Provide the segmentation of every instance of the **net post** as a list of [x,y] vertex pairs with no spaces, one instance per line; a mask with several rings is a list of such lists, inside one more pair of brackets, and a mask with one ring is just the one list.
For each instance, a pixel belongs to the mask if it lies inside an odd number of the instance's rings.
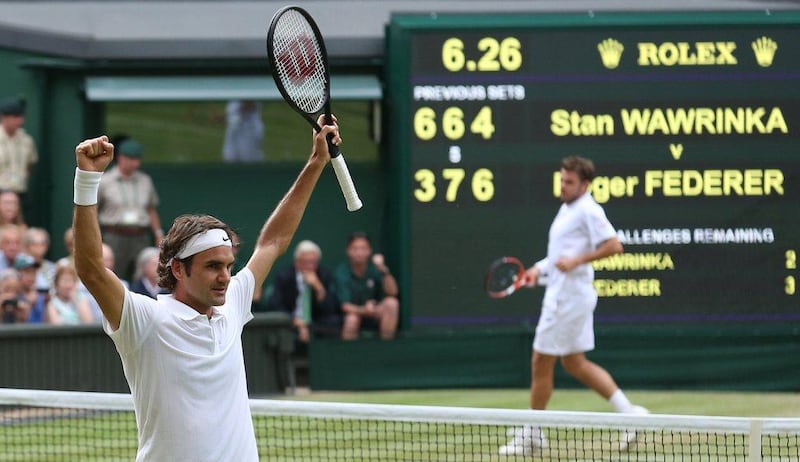
[[761,419],[750,419],[749,444],[749,453],[748,462],[762,462],[762,447],[761,440],[763,423]]

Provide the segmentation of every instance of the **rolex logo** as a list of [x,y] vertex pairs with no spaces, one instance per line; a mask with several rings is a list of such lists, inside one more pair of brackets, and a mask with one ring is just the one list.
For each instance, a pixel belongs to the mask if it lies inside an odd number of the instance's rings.
[[624,48],[624,46],[618,41],[612,38],[608,38],[597,45],[603,65],[609,69],[614,69],[618,67]]
[[775,54],[778,48],[778,44],[770,38],[765,36],[762,36],[751,43],[758,65],[762,67],[768,67],[772,65]]

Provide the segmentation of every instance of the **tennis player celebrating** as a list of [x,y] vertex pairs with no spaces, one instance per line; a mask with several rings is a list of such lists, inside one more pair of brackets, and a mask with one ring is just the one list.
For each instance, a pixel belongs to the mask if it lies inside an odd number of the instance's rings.
[[[594,172],[594,166],[591,160],[575,156],[562,159],[561,170],[560,197],[562,204],[549,230],[547,256],[527,270],[523,277],[525,285],[536,286],[541,275],[547,275],[548,281],[533,344],[530,408],[540,410],[545,409],[553,390],[553,376],[555,364],[559,357],[566,371],[578,380],[608,400],[618,412],[635,413],[647,413],[646,409],[632,405],[605,369],[586,358],[585,351],[594,350],[593,313],[597,303],[597,294],[593,287],[594,272],[590,262],[622,252],[623,248],[603,210],[588,191]],[[541,430],[533,425],[513,430],[513,438],[498,450],[501,455],[531,455],[533,450],[547,447],[547,440]],[[619,450],[626,450],[636,437],[635,432],[624,432],[620,437]]]
[[172,292],[154,299],[128,291],[113,272],[103,266],[101,255],[101,237],[97,213],[97,189],[102,173],[112,159],[114,147],[105,136],[84,141],[76,147],[77,164],[74,203],[75,264],[80,278],[97,300],[104,314],[103,327],[113,340],[120,355],[134,401],[138,432],[137,461],[259,461],[249,406],[241,340],[243,325],[253,318],[250,309],[254,288],[261,285],[276,260],[289,246],[319,177],[330,157],[325,136],[332,135],[334,144],[341,142],[337,126],[326,126],[314,136],[313,152],[297,179],[262,228],[253,253],[245,267],[235,275],[230,275],[234,260],[231,228],[212,216],[183,216],[176,219],[162,243],[159,265],[160,284]]

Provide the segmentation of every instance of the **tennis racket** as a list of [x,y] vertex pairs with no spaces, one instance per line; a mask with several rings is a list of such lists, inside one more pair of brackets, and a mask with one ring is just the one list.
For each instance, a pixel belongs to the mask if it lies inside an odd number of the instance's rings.
[[485,289],[488,295],[493,298],[503,298],[512,294],[523,286],[523,280],[526,269],[518,258],[507,256],[498,259],[492,262],[486,274],[485,283]]
[[[324,110],[326,124],[332,124],[330,100],[330,81],[328,59],[322,36],[315,22],[308,12],[298,6],[287,6],[278,11],[273,17],[267,34],[266,47],[273,78],[279,91],[287,103],[307,120],[318,132],[321,128],[316,121],[317,114]],[[328,136],[328,145],[333,167],[349,211],[354,211],[362,208],[362,203],[358,195],[343,156],[338,147],[332,143],[332,136]]]

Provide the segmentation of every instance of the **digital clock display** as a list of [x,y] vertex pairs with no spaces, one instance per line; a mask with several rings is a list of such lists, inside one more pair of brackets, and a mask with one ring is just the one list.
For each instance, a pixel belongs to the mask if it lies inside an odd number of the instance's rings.
[[411,325],[511,323],[537,318],[543,289],[522,291],[504,300],[490,299],[483,290],[483,277],[490,262],[501,256],[516,256],[529,266],[545,256],[548,228],[559,207],[559,163],[564,156],[580,155],[594,160],[598,174],[590,189],[615,227],[626,252],[594,263],[598,301],[597,322],[783,321],[800,318],[797,262],[800,234],[800,13],[666,13],[662,14],[394,16],[388,30],[387,95],[392,167],[396,175],[391,194],[399,215],[398,253],[401,257],[401,293]]

